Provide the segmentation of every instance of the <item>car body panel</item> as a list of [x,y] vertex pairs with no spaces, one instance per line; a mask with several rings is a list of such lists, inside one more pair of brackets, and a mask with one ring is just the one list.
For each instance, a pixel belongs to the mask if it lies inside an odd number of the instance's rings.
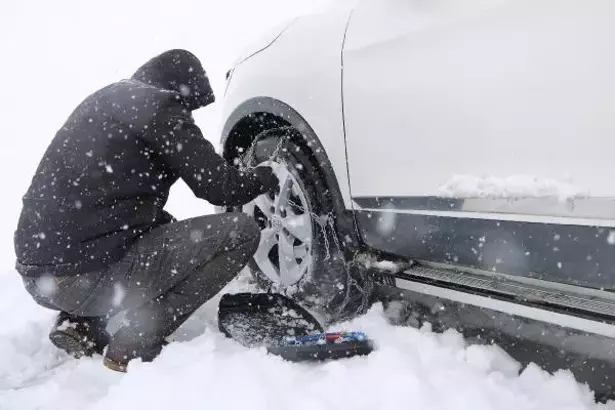
[[608,0],[573,1],[567,0],[521,0],[473,1],[363,0],[353,13],[348,29],[344,52],[344,98],[350,180],[354,197],[430,197],[442,195],[441,187],[456,174],[508,177],[522,175],[569,181],[591,197],[615,197],[615,184],[609,183],[614,174],[615,130],[615,55],[612,50],[615,33],[615,3]]

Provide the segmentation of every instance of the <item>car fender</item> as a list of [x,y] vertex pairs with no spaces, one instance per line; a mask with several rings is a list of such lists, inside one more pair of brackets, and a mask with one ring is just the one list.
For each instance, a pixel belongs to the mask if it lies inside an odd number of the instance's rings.
[[332,12],[303,16],[290,25],[270,46],[235,66],[229,81],[223,107],[223,119],[222,148],[234,121],[238,121],[240,113],[248,116],[250,110],[257,112],[267,109],[278,110],[272,114],[283,115],[294,112],[293,118],[300,118],[313,132],[325,152],[338,186],[343,205],[347,209],[351,208],[351,199],[346,159],[342,98],[342,63],[341,58],[344,38],[351,9],[339,9]]

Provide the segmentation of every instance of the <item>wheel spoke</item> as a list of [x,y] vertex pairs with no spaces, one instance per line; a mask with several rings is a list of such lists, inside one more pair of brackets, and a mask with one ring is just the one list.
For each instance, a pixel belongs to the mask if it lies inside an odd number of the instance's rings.
[[288,207],[288,200],[290,196],[293,181],[292,181],[290,172],[284,167],[279,167],[276,171],[276,175],[278,178],[280,185],[279,184],[280,191],[274,202],[275,209],[278,214],[284,209]]
[[309,258],[303,258],[300,264],[296,265],[296,272],[295,281],[299,280],[300,278],[304,276],[307,271],[308,268]]
[[288,236],[280,233],[279,242],[279,253],[280,279],[282,284],[288,284],[293,283],[297,273],[297,264],[294,253],[293,244],[294,238]]
[[282,219],[283,227],[289,231],[291,235],[300,240],[301,242],[308,243],[311,241],[311,217],[306,213],[299,215],[290,215]]
[[272,210],[274,204],[268,194],[264,194],[259,196],[253,201],[256,206],[260,209],[267,219],[271,219],[272,215],[273,215]]
[[306,242],[300,245],[295,247],[294,248],[294,253],[295,257],[301,259],[305,259],[308,255],[309,248]]
[[260,243],[257,250],[254,255],[254,259],[261,270],[269,277],[273,280],[278,276],[276,269],[269,257],[269,253],[273,247],[277,243],[274,230],[270,228],[265,228],[261,233]]

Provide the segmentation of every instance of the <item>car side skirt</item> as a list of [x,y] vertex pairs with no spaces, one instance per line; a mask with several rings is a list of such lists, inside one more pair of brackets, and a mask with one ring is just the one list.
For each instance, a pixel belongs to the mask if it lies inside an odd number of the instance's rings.
[[448,264],[475,269],[580,286],[615,290],[615,218],[610,219],[615,210],[613,199],[588,199],[569,204],[559,202],[555,199],[542,198],[514,201],[425,197],[385,198],[365,198],[354,198],[357,222],[362,239],[369,247],[406,258]]

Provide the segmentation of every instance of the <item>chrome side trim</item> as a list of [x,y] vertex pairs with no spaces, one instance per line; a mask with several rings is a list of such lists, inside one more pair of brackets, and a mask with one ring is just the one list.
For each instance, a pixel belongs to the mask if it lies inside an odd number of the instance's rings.
[[409,197],[357,197],[353,198],[355,209],[366,211],[392,212],[413,214],[473,218],[508,220],[533,222],[562,223],[581,225],[615,226],[615,198],[600,197],[586,198],[576,198],[567,200],[551,197],[525,198],[456,198],[426,196],[413,196]]
[[603,219],[580,218],[532,215],[524,214],[490,213],[486,213],[474,211],[470,212],[462,211],[439,211],[417,210],[382,209],[370,208],[358,208],[358,210],[366,212],[377,212],[381,213],[388,212],[400,214],[461,218],[524,222],[556,224],[563,225],[594,226],[609,227],[615,228],[615,220]]
[[610,324],[578,317],[572,316],[493,298],[440,287],[418,282],[403,278],[398,277],[395,279],[396,287],[457,302],[521,317],[593,334],[599,335],[611,338],[615,338],[615,326]]

